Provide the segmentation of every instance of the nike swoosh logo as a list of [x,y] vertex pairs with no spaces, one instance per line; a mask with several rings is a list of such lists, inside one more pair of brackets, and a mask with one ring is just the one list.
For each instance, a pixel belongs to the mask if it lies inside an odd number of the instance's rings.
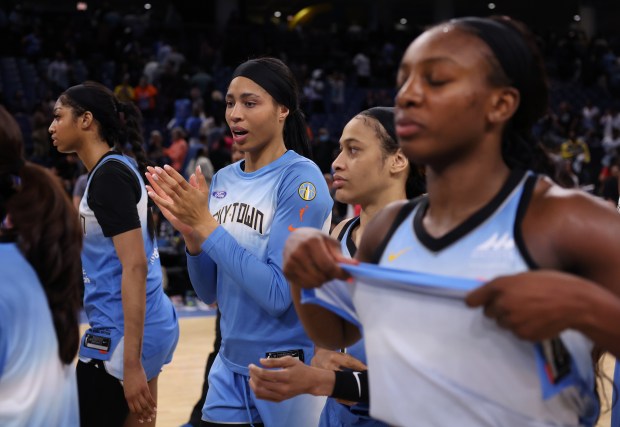
[[297,228],[292,226],[292,224],[288,226],[288,231],[291,232],[295,231]]
[[395,253],[389,254],[388,257],[388,261],[391,262],[395,261],[397,259],[404,254],[412,249],[411,247],[407,247],[409,248],[405,248]]
[[358,389],[358,395],[360,399],[362,396],[361,383],[359,377],[362,374],[359,372],[352,372],[354,376],[357,383]]

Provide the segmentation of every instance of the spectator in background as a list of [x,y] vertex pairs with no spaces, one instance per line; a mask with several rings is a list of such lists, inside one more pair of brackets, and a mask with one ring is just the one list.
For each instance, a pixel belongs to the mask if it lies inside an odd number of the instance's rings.
[[199,87],[194,85],[190,88],[189,93],[189,98],[191,102],[191,107],[192,111],[197,108],[201,110],[204,110],[204,101],[201,89]]
[[610,137],[612,136],[612,131],[615,126],[616,109],[611,108],[607,108],[604,113],[600,118],[599,123],[602,128],[603,138]]
[[191,146],[200,144],[201,131],[206,120],[203,110],[199,105],[195,105],[192,110],[192,114],[185,122],[184,128],[187,133],[189,146]]
[[148,81],[146,76],[142,76],[139,81],[139,83],[134,89],[134,99],[144,118],[149,119],[153,118],[155,114],[156,104],[156,97],[158,93],[157,88],[150,83]]
[[33,152],[32,154],[34,159],[41,163],[44,163],[50,152],[50,143],[49,134],[47,131],[47,125],[49,121],[48,117],[44,114],[42,106],[36,106],[32,118],[33,129],[32,134]]
[[158,90],[159,94],[158,102],[158,106],[160,117],[170,118],[174,113],[174,103],[176,99],[184,96],[185,92],[186,83],[181,76],[174,72],[174,68],[172,62],[165,62],[159,80]]
[[567,136],[574,127],[574,123],[575,117],[572,107],[569,102],[564,101],[559,104],[557,115],[556,113],[556,123],[560,130],[562,136]]
[[146,62],[143,68],[142,75],[146,77],[146,84],[155,84],[157,79],[157,75],[159,71],[160,65],[152,54]]
[[35,26],[32,30],[22,38],[23,51],[26,56],[32,59],[36,59],[39,55],[41,51],[41,44],[40,31],[38,26]]
[[589,148],[582,137],[578,137],[575,131],[570,131],[569,134],[568,139],[563,142],[561,146],[561,156],[562,158],[571,162],[573,170],[580,178],[580,182],[582,182],[582,178],[581,174],[585,165],[590,163],[591,158]]
[[310,87],[309,94],[310,110],[312,114],[325,114],[325,103],[324,99],[325,89],[325,83],[323,75],[323,70],[319,69],[315,69],[312,73],[312,76],[308,83],[309,87]]
[[355,69],[358,87],[366,88],[370,85],[371,69],[371,62],[369,57],[362,52],[360,52],[355,55],[352,62]]
[[611,160],[611,164],[609,168],[609,173],[607,177],[603,180],[602,186],[601,197],[606,201],[610,202],[615,207],[617,207],[619,202],[619,191],[620,169],[620,157],[616,156]]
[[206,145],[206,137],[200,137],[205,139],[202,141],[204,145],[196,151],[196,157],[188,161],[184,176],[190,177],[191,175],[195,173],[196,167],[200,167],[203,175],[208,186],[210,186],[211,182],[214,172],[214,168],[208,156],[208,149]]
[[345,92],[346,86],[344,74],[338,71],[330,75],[328,79],[330,89],[331,99],[331,107],[333,112],[340,114],[344,112],[345,96]]
[[330,173],[333,160],[336,156],[338,151],[338,143],[331,138],[328,129],[323,127],[319,129],[318,134],[313,143],[313,156],[322,173]]
[[205,98],[208,93],[213,81],[213,77],[205,71],[202,67],[198,67],[195,73],[191,76],[190,80],[190,84],[198,88],[202,97]]
[[170,51],[165,55],[164,63],[171,64],[172,68],[174,74],[179,74],[181,68],[186,61],[185,57],[182,53],[178,51],[178,47],[175,45],[170,45]]
[[54,91],[58,92],[66,89],[69,85],[69,66],[61,52],[57,52],[54,60],[50,62],[47,71],[47,77],[52,85]]
[[130,74],[126,72],[123,76],[122,82],[114,88],[114,93],[119,100],[123,102],[133,102],[135,98],[134,89],[130,83]]
[[170,158],[163,154],[163,137],[160,131],[156,130],[152,130],[150,134],[148,142],[146,151],[148,159],[155,163],[155,165],[160,166],[170,163]]
[[611,165],[611,159],[617,155],[616,151],[619,146],[620,148],[620,129],[616,128],[612,128],[611,135],[604,137],[602,141],[602,145],[605,152],[605,156],[602,161],[603,166],[607,166]]
[[211,94],[211,98],[210,115],[214,118],[216,125],[225,123],[225,108],[226,106],[222,92],[218,90],[214,90]]
[[179,173],[183,173],[182,169],[188,149],[188,144],[185,138],[185,133],[182,127],[174,127],[171,133],[172,144],[167,148],[163,149],[163,154],[170,158],[172,167]]
[[585,130],[590,130],[596,127],[598,118],[600,114],[600,109],[592,103],[592,102],[589,98],[582,109],[582,125]]

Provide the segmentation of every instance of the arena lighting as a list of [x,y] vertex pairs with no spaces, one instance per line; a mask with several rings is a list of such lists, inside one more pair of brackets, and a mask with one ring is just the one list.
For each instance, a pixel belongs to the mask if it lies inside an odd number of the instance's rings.
[[492,10],[496,8],[496,7],[495,3],[489,3],[488,6],[489,9]]
[[77,2],[76,7],[77,10],[80,11],[86,11],[88,8],[88,6],[86,2]]
[[580,22],[581,20],[581,16],[577,14],[573,16],[573,18],[575,22]]
[[401,18],[399,22],[400,22],[401,25],[406,25],[408,21],[407,20],[406,18]]
[[144,3],[144,9],[149,10],[150,10],[152,6],[151,5],[150,3],[146,3],[145,5]]
[[302,25],[312,20],[316,15],[330,11],[332,9],[332,5],[329,3],[323,3],[303,8],[294,15],[292,20],[289,21],[288,26],[290,30],[294,29],[298,25]]
[[280,18],[281,17],[281,13],[280,11],[276,11],[275,10],[274,15],[276,18]]

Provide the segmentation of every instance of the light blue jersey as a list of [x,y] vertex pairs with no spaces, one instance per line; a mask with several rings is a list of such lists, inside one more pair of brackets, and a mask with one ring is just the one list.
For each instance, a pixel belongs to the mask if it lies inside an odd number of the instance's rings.
[[161,267],[157,245],[147,229],[147,221],[149,213],[147,193],[139,173],[132,160],[122,155],[112,154],[103,158],[90,174],[85,192],[79,208],[84,234],[84,242],[81,256],[85,289],[84,294],[84,308],[91,328],[86,334],[94,334],[110,340],[109,350],[102,349],[100,345],[90,345],[85,342],[87,335],[83,336],[80,351],[80,358],[86,361],[91,358],[105,360],[108,373],[122,380],[124,321],[121,288],[122,266],[118,257],[111,237],[105,237],[94,213],[88,203],[88,195],[91,182],[97,170],[107,162],[119,162],[127,166],[135,175],[140,184],[141,195],[137,207],[138,215],[140,220],[148,269],[146,285],[146,307],[142,354],[142,361],[148,380],[158,375],[163,365],[170,362],[179,334],[176,314],[170,300],[163,292]]
[[[535,268],[521,238],[520,223],[536,181],[533,175],[513,172],[497,196],[460,226],[437,240],[424,231],[422,223],[429,199],[422,199],[395,229],[381,252],[379,265],[395,271],[430,274],[444,284],[423,292],[358,280],[353,291],[353,301],[365,333],[369,372],[371,415],[394,425],[410,425],[412,419],[417,425],[432,426],[452,425],[467,426],[588,426],[599,407],[590,394],[594,383],[590,353],[593,344],[577,331],[564,331],[560,337],[574,359],[570,375],[577,385],[564,388],[552,396],[545,394],[534,344],[520,340],[485,317],[481,309],[468,309],[462,299],[463,291],[455,288],[453,293],[441,289],[452,289],[451,281],[462,283],[466,279],[474,283]],[[391,280],[386,269],[385,282]]]
[[312,343],[305,333],[293,307],[288,284],[281,270],[283,245],[290,232],[299,227],[325,228],[329,225],[332,201],[324,179],[315,164],[292,151],[288,151],[272,163],[250,174],[241,170],[239,162],[220,170],[213,178],[209,208],[220,225],[202,245],[203,252],[197,256],[188,256],[188,268],[193,286],[203,301],[210,303],[217,300],[221,313],[222,345],[220,353],[223,362],[234,371],[248,376],[248,363],[256,363],[269,352],[303,348],[308,362],[312,354]]
[[[305,333],[292,304],[289,286],[282,272],[282,253],[285,242],[290,232],[299,227],[327,228],[330,224],[332,201],[324,178],[316,165],[293,151],[287,151],[282,157],[256,171],[247,173],[241,169],[242,161],[221,169],[212,179],[209,209],[220,225],[202,244],[202,252],[196,256],[188,256],[188,269],[193,286],[203,301],[210,303],[217,299],[221,314],[222,345],[218,356],[226,369],[247,378],[249,363],[258,364],[261,357],[273,352],[302,350],[307,364],[313,356],[313,344]],[[221,422],[234,420],[202,418]],[[208,395],[205,408],[210,404]]]
[[[369,417],[369,404],[360,403],[350,406],[339,403],[335,398],[328,398],[325,407],[322,412],[319,427],[383,427],[387,425]],[[352,231],[359,225],[360,219],[358,217],[348,223],[339,237],[341,244],[341,249],[344,256],[352,258],[355,254],[356,250],[355,244],[352,238]],[[352,304],[351,296],[347,288],[351,287],[343,282],[335,281],[324,285],[323,291],[333,286],[334,294],[346,299],[345,305]],[[359,341],[346,349],[346,353],[366,364],[366,356],[364,348],[364,340],[362,337]],[[339,293],[337,287],[344,287]]]
[[59,358],[58,343],[50,309],[44,291],[36,273],[14,244],[0,242],[0,426],[7,427],[79,426],[79,415],[75,366],[63,364]]

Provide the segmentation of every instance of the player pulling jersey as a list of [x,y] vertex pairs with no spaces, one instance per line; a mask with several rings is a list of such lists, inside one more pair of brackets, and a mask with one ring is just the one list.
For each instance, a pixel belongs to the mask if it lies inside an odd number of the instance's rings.
[[[399,271],[433,274],[442,287],[435,295],[387,286],[388,270],[375,269],[374,274],[384,274],[384,285],[378,286],[358,280],[353,290],[353,305],[364,328],[370,380],[371,415],[394,425],[410,425],[411,419],[422,425],[505,426],[590,425],[598,413],[598,403],[592,394],[594,379],[589,340],[576,331],[566,331],[560,335],[572,358],[564,380],[569,386],[549,395],[543,395],[544,378],[534,344],[519,340],[484,317],[481,311],[468,308],[452,289],[450,277],[486,281],[498,276],[521,272],[536,267],[520,239],[520,220],[526,209],[536,177],[515,171],[495,198],[461,226],[438,240],[426,233],[422,225],[427,199],[408,204],[399,217],[401,221],[393,226],[376,255],[378,264]],[[332,294],[325,306],[336,305],[338,299]],[[346,302],[337,309],[346,314],[350,309]]]
[[[594,379],[590,354],[591,344],[584,336],[573,331],[566,331],[560,335],[575,362],[570,368],[577,384],[544,399],[535,351],[533,344],[522,341],[484,317],[482,311],[470,309],[459,299],[393,290],[381,293],[359,285],[355,291],[354,301],[366,334],[370,373],[372,415],[394,424],[403,425],[413,417],[425,425],[499,425],[510,426],[579,425],[587,424],[599,408],[591,395]],[[379,264],[390,268],[486,281],[498,276],[521,272],[536,267],[521,240],[520,223],[536,180],[535,176],[514,170],[496,197],[459,227],[438,240],[427,234],[421,224],[428,200],[423,198],[386,240],[387,244],[380,254]],[[387,351],[393,363],[387,366],[379,352]],[[404,380],[388,382],[396,373]],[[400,394],[400,399],[387,398]]]

